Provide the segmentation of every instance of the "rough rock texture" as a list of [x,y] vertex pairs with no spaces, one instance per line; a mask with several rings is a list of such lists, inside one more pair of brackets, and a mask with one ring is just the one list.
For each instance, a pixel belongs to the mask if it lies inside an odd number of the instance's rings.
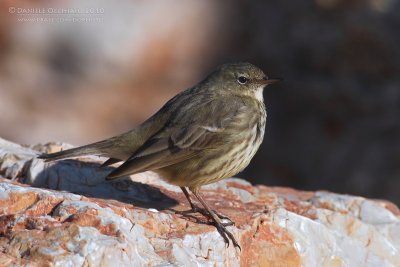
[[35,159],[36,150],[55,150],[61,147],[55,144],[45,146],[25,147],[0,139],[0,221],[0,265],[29,266],[55,265],[62,266],[290,266],[400,266],[400,213],[397,207],[389,202],[324,192],[304,192],[286,188],[272,188],[264,186],[254,186],[241,179],[229,179],[204,188],[203,193],[212,207],[236,221],[236,227],[228,227],[239,241],[242,248],[241,252],[232,246],[227,247],[214,227],[195,222],[200,216],[184,216],[175,214],[173,210],[184,210],[190,208],[178,188],[165,183],[153,173],[144,173],[114,182],[105,182],[103,176],[111,169],[98,169],[101,159],[93,157],[48,163]]

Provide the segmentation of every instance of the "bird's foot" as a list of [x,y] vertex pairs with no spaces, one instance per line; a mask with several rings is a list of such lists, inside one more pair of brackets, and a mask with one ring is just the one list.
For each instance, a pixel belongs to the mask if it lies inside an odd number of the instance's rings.
[[235,248],[236,246],[241,252],[241,248],[240,246],[231,232],[230,232],[226,229],[226,225],[223,223],[219,223],[221,222],[214,221],[213,224],[215,226],[227,245],[228,247],[229,245],[229,241],[230,239]]
[[215,226],[227,245],[229,246],[229,240],[232,240],[231,241],[235,247],[237,247],[241,250],[240,246],[234,237],[232,233],[231,233],[225,228],[228,226],[236,225],[235,224],[229,217],[222,215],[218,213],[213,210],[213,211],[220,219],[225,220],[229,220],[229,222],[219,222],[215,220],[214,219],[207,211],[207,210],[195,206],[190,209],[191,210],[179,211],[175,211],[176,213],[181,214],[186,216],[190,215],[189,216],[193,213],[199,213],[201,214],[208,219],[207,221],[196,218],[197,222],[204,224],[211,225]]
[[[212,225],[216,225],[214,221],[206,209],[201,208],[194,205],[193,205],[190,210],[180,211],[177,213],[184,215],[186,215],[194,213],[199,213],[203,215],[205,217],[209,219],[208,224]],[[228,217],[221,214],[220,214],[214,210],[212,211],[222,220],[226,220],[229,222],[222,222],[220,223],[224,226],[231,226],[236,224]]]

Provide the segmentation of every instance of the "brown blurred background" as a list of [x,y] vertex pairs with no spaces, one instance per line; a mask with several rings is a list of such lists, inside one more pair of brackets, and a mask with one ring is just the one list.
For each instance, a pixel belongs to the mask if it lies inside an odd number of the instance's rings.
[[378,198],[386,198],[400,204],[400,22],[400,5],[398,0],[352,0],[240,1],[153,1],[48,1],[0,1],[0,136],[13,141],[28,144],[52,141],[62,141],[80,145],[118,134],[133,127],[155,112],[170,98],[178,92],[196,83],[217,65],[225,62],[248,61],[262,67],[271,77],[276,76],[286,79],[280,85],[268,87],[264,94],[269,116],[264,144],[249,167],[238,176],[246,178],[253,183],[286,186],[309,190],[323,189]]

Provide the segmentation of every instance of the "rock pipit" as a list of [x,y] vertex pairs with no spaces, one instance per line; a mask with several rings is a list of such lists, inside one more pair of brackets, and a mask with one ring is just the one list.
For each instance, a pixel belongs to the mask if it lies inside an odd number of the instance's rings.
[[[225,241],[229,246],[229,238],[236,247],[240,247],[232,234],[226,229],[226,225],[233,225],[231,220],[228,224],[221,221],[227,218],[219,214],[210,208],[199,193],[201,186],[219,181],[236,174],[246,167],[258,149],[263,139],[266,119],[266,112],[263,100],[263,90],[266,85],[277,82],[277,79],[270,79],[257,67],[249,63],[223,64],[195,86],[180,93],[167,102],[159,111],[139,126],[125,133],[108,139],[84,146],[49,154],[43,154],[39,157],[47,161],[92,154],[110,158],[102,166],[107,166],[117,162],[124,162],[109,174],[105,179],[110,180],[120,177],[150,170],[157,173],[168,182],[181,188],[191,206],[191,212],[199,212],[208,218],[217,229]],[[187,188],[191,191],[204,208],[199,208],[192,202]]]

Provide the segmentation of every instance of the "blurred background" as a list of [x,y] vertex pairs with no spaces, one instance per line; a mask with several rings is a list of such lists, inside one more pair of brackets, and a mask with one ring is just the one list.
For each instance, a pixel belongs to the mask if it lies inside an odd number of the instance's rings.
[[268,116],[265,141],[249,167],[238,175],[256,184],[293,187],[306,190],[322,189],[374,198],[385,198],[400,204],[400,25],[400,5],[398,0],[363,0],[197,1],[88,1],[14,1],[0,1],[0,137],[24,144],[31,144],[60,141],[81,145],[121,133],[140,123],[155,112],[170,98],[180,91],[195,84],[218,65],[227,62],[248,61],[259,66],[271,77],[283,77],[285,82],[267,88],[264,93]]

